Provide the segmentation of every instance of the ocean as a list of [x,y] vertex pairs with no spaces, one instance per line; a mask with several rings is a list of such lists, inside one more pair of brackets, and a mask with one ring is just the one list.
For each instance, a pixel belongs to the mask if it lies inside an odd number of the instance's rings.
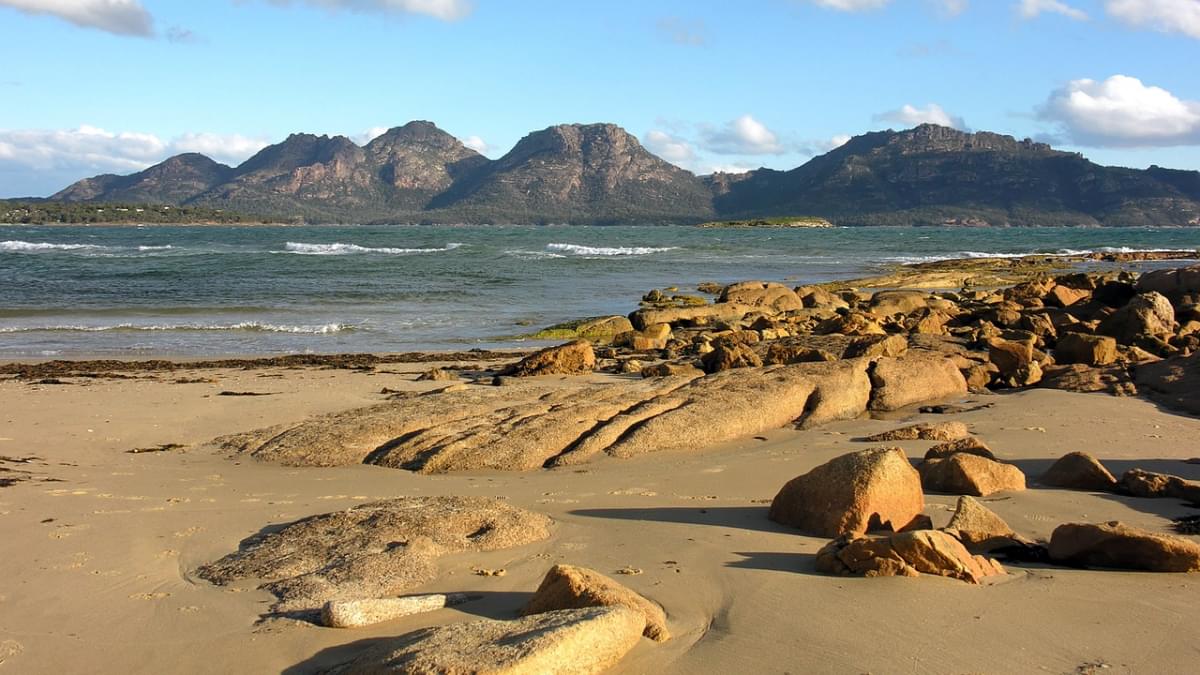
[[1105,228],[972,229],[954,228],[713,229],[658,226],[600,227],[564,226],[144,226],[0,226],[0,357],[121,357],[243,355],[525,347],[535,344],[518,337],[557,322],[590,316],[629,313],[646,290],[674,286],[687,293],[703,281],[775,280],[797,285],[872,274],[897,263],[975,256],[1200,248],[1200,229]]

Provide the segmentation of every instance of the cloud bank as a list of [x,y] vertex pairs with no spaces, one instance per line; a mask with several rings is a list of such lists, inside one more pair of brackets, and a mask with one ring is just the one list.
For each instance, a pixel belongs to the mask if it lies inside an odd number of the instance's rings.
[[717,154],[730,155],[757,155],[780,154],[786,151],[776,134],[759,121],[749,114],[745,114],[718,128],[706,128],[701,130],[701,143],[704,149]]
[[952,115],[935,103],[931,103],[922,108],[907,104],[898,109],[877,114],[873,116],[874,121],[893,123],[908,127],[929,123],[964,130],[968,129],[962,117]]
[[1147,28],[1164,32],[1180,33],[1200,40],[1200,0],[1106,0],[1105,9],[1110,16],[1130,26],[1137,28]]
[[1079,21],[1089,20],[1088,14],[1059,0],[1021,0],[1018,6],[1018,12],[1024,19],[1033,19],[1044,13],[1058,14]]
[[154,35],[153,18],[138,0],[0,0],[0,7],[9,7],[30,15],[43,15],[56,17],[80,27],[100,30],[117,35],[143,37],[150,37]]
[[1066,137],[1075,144],[1094,147],[1154,147],[1200,144],[1200,102],[1182,100],[1163,88],[1147,85],[1137,78],[1123,75],[1115,75],[1103,81],[1084,79],[1075,80],[1053,92],[1038,111],[1038,118],[1058,124]]

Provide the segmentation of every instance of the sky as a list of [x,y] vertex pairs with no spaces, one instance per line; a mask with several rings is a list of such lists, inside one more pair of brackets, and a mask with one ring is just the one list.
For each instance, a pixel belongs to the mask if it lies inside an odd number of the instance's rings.
[[794,167],[862,132],[932,122],[973,131],[986,130],[1045,141],[1108,165],[1200,169],[1200,0],[576,0],[0,0],[0,197],[46,196],[90,174],[135,172],[179,152],[197,151],[233,165],[293,132],[345,135],[360,143],[415,118],[431,121],[491,158],[500,157],[527,133],[560,123],[613,122],[625,128],[656,154],[696,173]]

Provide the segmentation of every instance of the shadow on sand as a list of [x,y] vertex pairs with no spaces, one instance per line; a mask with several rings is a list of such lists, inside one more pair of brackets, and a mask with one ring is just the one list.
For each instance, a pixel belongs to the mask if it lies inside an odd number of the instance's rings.
[[596,518],[685,524],[724,527],[754,531],[795,534],[796,531],[778,524],[768,519],[768,508],[764,505],[760,506],[728,507],[677,507],[580,509],[569,512],[574,515]]
[[[322,672],[356,658],[368,650],[381,645],[400,642],[399,638],[421,629],[408,624],[403,630],[397,628],[392,636],[363,639],[323,649],[307,659],[282,671],[283,675],[306,675]],[[475,598],[463,604],[453,606],[453,610],[470,615],[454,621],[470,622],[482,618],[497,620],[510,620],[518,618],[520,610],[533,594],[528,592],[480,592],[472,591],[468,594]],[[446,610],[436,610],[425,615],[431,620],[419,622],[428,625],[435,625],[437,613]],[[379,629],[386,630],[388,622],[377,624]],[[345,636],[350,637],[356,633],[352,630],[345,630]],[[400,626],[405,619],[398,619],[391,624]],[[422,615],[407,618],[416,623]]]

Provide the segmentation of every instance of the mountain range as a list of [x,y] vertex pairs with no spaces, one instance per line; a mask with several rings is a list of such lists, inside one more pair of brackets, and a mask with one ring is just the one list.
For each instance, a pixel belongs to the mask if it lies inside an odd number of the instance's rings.
[[50,200],[89,203],[130,202],[216,208],[314,222],[567,223],[695,223],[708,220],[798,215],[822,217],[838,225],[1200,225],[1200,172],[1152,168],[1144,170],[1102,166],[1045,144],[987,132],[970,133],[929,124],[906,130],[869,132],[790,171],[761,169],[741,174],[695,175],[652,154],[632,135],[614,124],[560,125],[530,133],[499,159],[486,158],[430,122],[416,121],[389,130],[361,147],[346,137],[295,134],[262,150],[235,168],[195,153],[182,154],[130,176],[102,175],[82,180],[53,195]]

